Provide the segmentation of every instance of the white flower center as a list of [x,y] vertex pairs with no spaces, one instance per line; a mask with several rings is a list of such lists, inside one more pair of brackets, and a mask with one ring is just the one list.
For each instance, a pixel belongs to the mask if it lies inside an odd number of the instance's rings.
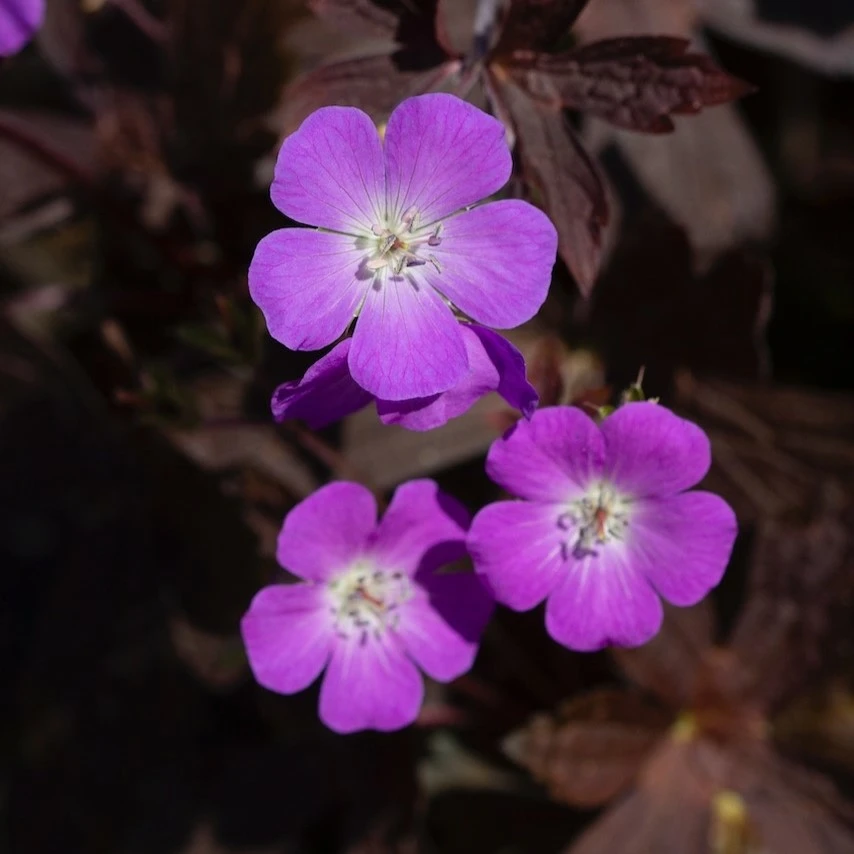
[[372,251],[367,260],[367,268],[373,271],[388,268],[397,276],[407,267],[431,263],[439,273],[441,269],[436,257],[428,252],[418,255],[420,247],[438,247],[441,243],[442,222],[421,228],[418,210],[410,208],[397,221],[377,223],[372,226],[371,230],[374,238],[369,239]]
[[622,495],[610,484],[605,481],[593,485],[583,497],[571,503],[566,511],[558,519],[558,527],[568,532],[568,538],[562,545],[563,557],[567,561],[571,556],[577,558],[597,553],[597,549],[615,540],[620,541],[624,539],[630,520],[632,501],[629,497]]
[[377,570],[361,562],[328,582],[327,588],[336,631],[343,638],[353,638],[364,644],[370,637],[378,638],[387,630],[397,627],[400,618],[399,607],[411,598],[414,591],[410,579],[402,573]]

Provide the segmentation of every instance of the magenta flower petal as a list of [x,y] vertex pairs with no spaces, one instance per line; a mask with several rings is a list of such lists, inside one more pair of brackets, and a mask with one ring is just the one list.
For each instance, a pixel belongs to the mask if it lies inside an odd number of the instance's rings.
[[281,565],[296,575],[308,580],[326,580],[333,574],[346,568],[362,555],[376,524],[377,509],[374,497],[368,489],[360,484],[348,482],[333,482],[322,487],[292,509],[286,518],[277,542],[277,559]]
[[18,52],[29,42],[36,30],[40,27],[45,11],[45,0],[0,0],[0,56],[9,56]]
[[263,238],[257,247],[249,269],[249,289],[253,300],[262,310],[271,336],[291,349],[317,349],[326,346],[342,335],[355,316],[371,281],[361,275],[359,264],[363,253],[356,246],[356,240],[352,237],[307,229],[292,228],[275,231]]
[[403,400],[429,396],[452,389],[463,377],[467,369],[466,349],[459,325],[450,309],[432,289],[415,278],[386,275],[369,288],[354,334],[349,360],[352,376],[361,387],[383,400]]
[[364,643],[353,642],[337,644],[334,650],[321,687],[319,712],[321,720],[330,728],[342,734],[367,729],[390,731],[409,725],[416,719],[423,699],[423,680],[412,661],[406,656],[395,638],[386,637],[381,640],[370,638]]
[[384,424],[397,424],[411,430],[424,431],[435,428],[464,413],[479,399],[490,392],[497,391],[509,405],[519,410],[526,418],[530,418],[538,402],[537,392],[527,381],[524,359],[517,349],[500,335],[472,324],[461,324],[460,328],[468,359],[468,370],[461,381],[448,391],[431,397],[400,401],[377,401],[377,411]]
[[697,491],[661,498],[644,499],[630,521],[634,532],[627,542],[634,564],[652,584],[661,596],[677,606],[694,605],[720,582],[730,557],[737,533],[737,522],[734,512],[724,500],[712,493]]
[[674,494],[697,484],[706,475],[711,463],[711,448],[707,436],[697,425],[680,418],[668,409],[651,402],[637,402],[621,406],[601,423],[601,429],[606,445],[606,477],[617,487],[634,496],[660,496]]
[[554,501],[569,501],[581,495],[592,481],[601,477],[604,465],[604,442],[595,422],[581,410],[573,407],[548,407],[536,411],[529,422],[520,421],[492,445],[487,456],[486,469],[490,478],[516,496],[531,500]]
[[407,603],[403,611],[398,633],[408,653],[422,670],[438,681],[446,682],[456,678],[469,670],[473,664],[478,648],[479,639],[493,611],[493,600],[479,576],[473,573],[446,573],[421,576],[425,589],[420,596]]
[[473,520],[467,541],[468,548],[478,572],[483,574],[498,601],[516,610],[527,610],[537,605],[550,594],[559,583],[565,569],[562,548],[561,530],[557,523],[562,510],[555,505],[518,501],[492,503],[477,513]]
[[274,393],[271,405],[274,419],[279,422],[289,419],[302,419],[313,429],[323,427],[365,407],[373,400],[373,396],[358,386],[352,378],[347,361],[351,342],[349,338],[342,341],[307,370],[302,380],[288,382],[279,386]]
[[546,628],[550,635],[561,644],[578,651],[593,651],[612,645],[631,647],[638,646],[650,640],[659,630],[663,616],[661,601],[649,583],[635,567],[626,551],[619,548],[604,548],[595,559],[573,560],[562,575],[562,581],[549,597],[546,607]]
[[465,540],[470,518],[468,511],[454,499],[442,492],[433,480],[423,479],[408,482],[397,488],[390,504],[373,535],[370,553],[377,563],[411,576],[420,571],[427,572],[464,557],[466,553]]
[[444,221],[441,243],[432,250],[439,267],[424,266],[424,275],[430,284],[476,322],[498,328],[512,328],[532,318],[545,301],[557,250],[557,233],[549,218],[541,211],[524,201],[506,200],[479,206]]
[[241,629],[250,665],[256,679],[262,686],[280,693],[292,693],[306,689],[320,674],[330,657],[333,637],[328,612],[323,600],[323,589],[317,586],[302,584],[276,584],[262,589],[256,595],[241,622]]
[[276,207],[286,215],[306,224],[355,235],[368,233],[372,223],[380,222],[384,211],[384,167],[381,141],[376,127],[368,115],[355,108],[333,106],[319,109],[304,120],[299,129],[284,140],[277,159],[271,196]]
[[389,216],[396,218],[411,209],[417,210],[422,223],[428,224],[445,217],[496,192],[508,181],[512,168],[512,159],[501,122],[455,96],[443,92],[410,98],[402,102],[391,114],[385,131],[386,187]]

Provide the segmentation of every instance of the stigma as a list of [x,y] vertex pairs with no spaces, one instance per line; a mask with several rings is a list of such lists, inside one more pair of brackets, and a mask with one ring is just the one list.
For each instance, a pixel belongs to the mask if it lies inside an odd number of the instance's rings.
[[332,615],[336,632],[342,638],[353,639],[362,645],[372,639],[379,639],[387,632],[396,628],[400,620],[400,607],[413,596],[412,582],[403,573],[379,570],[367,564],[360,563],[342,573],[327,583],[330,612]]
[[442,222],[422,228],[418,209],[410,208],[395,221],[388,223],[375,223],[371,228],[373,239],[373,251],[366,261],[367,268],[372,271],[390,269],[395,275],[399,275],[408,267],[431,263],[439,274],[441,270],[439,262],[429,251],[422,251],[424,247],[438,247],[442,241]]
[[592,486],[583,497],[571,503],[566,511],[559,516],[557,526],[568,533],[567,539],[562,544],[563,558],[567,559],[571,556],[577,558],[597,554],[599,549],[615,541],[623,541],[630,523],[631,499],[617,492],[611,484],[603,481]]

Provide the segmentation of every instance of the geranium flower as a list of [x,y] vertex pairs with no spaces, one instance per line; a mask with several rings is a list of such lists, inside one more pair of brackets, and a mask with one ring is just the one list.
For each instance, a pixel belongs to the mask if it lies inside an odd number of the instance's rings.
[[402,401],[385,401],[376,399],[353,380],[348,363],[351,339],[344,339],[309,369],[301,380],[284,383],[274,392],[272,404],[274,418],[278,421],[296,418],[306,421],[311,428],[316,429],[338,420],[366,406],[375,399],[380,420],[386,424],[397,424],[412,430],[423,431],[432,429],[465,412],[479,399],[490,392],[497,391],[509,405],[519,410],[525,417],[530,418],[538,402],[537,392],[527,380],[524,359],[517,349],[499,334],[472,324],[461,324],[460,328],[466,349],[469,368],[462,381],[449,391],[428,397]]
[[241,626],[250,664],[259,684],[285,695],[305,689],[327,668],[320,692],[319,716],[330,729],[343,733],[366,729],[389,731],[413,723],[423,700],[423,683],[418,667],[438,681],[450,681],[471,668],[481,634],[492,611],[492,598],[475,573],[437,573],[437,569],[464,556],[468,513],[429,480],[418,480],[399,486],[383,519],[377,524],[377,507],[371,492],[357,483],[335,482],[318,490],[288,513],[278,541],[277,560],[302,579],[303,583],[274,585],[262,589],[253,600]]
[[477,569],[487,577],[498,600],[517,610],[529,610],[546,598],[546,628],[554,639],[572,649],[590,652],[608,645],[637,646],[654,637],[662,622],[661,596],[679,607],[697,603],[721,580],[738,530],[734,513],[724,499],[703,491],[684,492],[704,478],[711,461],[709,440],[700,428],[652,402],[622,405],[599,425],[579,409],[564,406],[537,410],[530,422],[521,421],[492,445],[487,458],[487,472],[493,480],[523,500],[499,502],[484,508],[474,519],[467,544]]
[[18,52],[28,43],[41,24],[45,11],[45,0],[0,0],[0,56],[9,56]]
[[556,231],[544,213],[523,201],[504,200],[469,208],[501,188],[511,176],[511,157],[500,122],[453,95],[431,94],[405,100],[390,116],[383,141],[370,118],[357,108],[329,107],[315,111],[281,146],[271,192],[274,203],[285,215],[318,229],[291,228],[273,232],[259,243],[249,271],[249,292],[264,313],[271,336],[292,349],[320,349],[337,340],[358,315],[348,356],[350,373],[358,385],[381,400],[405,400],[443,393],[458,385],[469,369],[465,342],[454,309],[489,327],[512,328],[531,318],[545,301],[557,247]]

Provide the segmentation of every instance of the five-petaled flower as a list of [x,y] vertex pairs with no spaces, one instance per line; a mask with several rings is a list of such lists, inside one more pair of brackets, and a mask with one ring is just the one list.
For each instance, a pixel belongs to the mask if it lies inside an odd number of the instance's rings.
[[370,117],[356,108],[328,107],[317,110],[281,146],[271,192],[274,204],[287,216],[317,229],[289,228],[270,233],[259,244],[249,270],[250,294],[264,313],[271,336],[292,349],[320,349],[336,341],[357,317],[347,359],[352,379],[379,400],[398,401],[433,396],[456,387],[469,369],[466,343],[456,315],[464,315],[485,326],[510,329],[532,318],[546,298],[558,240],[553,225],[540,210],[520,200],[502,200],[471,207],[500,189],[511,176],[512,162],[502,123],[453,95],[437,93],[404,100],[391,114],[382,140]]
[[710,465],[710,443],[702,429],[650,401],[622,405],[599,425],[578,408],[556,407],[537,410],[530,422],[520,421],[490,448],[486,471],[493,480],[523,500],[494,503],[476,514],[467,543],[477,570],[486,576],[498,600],[517,610],[529,610],[546,598],[546,628],[553,639],[575,650],[592,651],[610,644],[636,647],[656,635],[662,621],[660,596],[679,607],[697,603],[721,580],[738,530],[734,513],[724,499],[703,491],[684,492],[702,480]]
[[[537,392],[526,378],[526,366],[521,353],[499,334],[473,324],[460,324],[468,358],[469,370],[461,381],[449,391],[427,397],[401,401],[376,400],[377,413],[384,424],[396,424],[412,430],[424,431],[432,429],[465,412],[480,398],[490,392],[497,391],[509,405],[517,409],[528,419],[532,416],[538,401]],[[348,363],[351,342],[349,338],[343,340],[309,369],[302,380],[287,382],[278,387],[273,396],[272,407],[275,420],[302,419],[315,429],[336,421],[374,401],[374,396],[360,387],[352,378]]]
[[455,501],[441,492],[432,480],[418,480],[399,486],[382,520],[377,523],[377,507],[371,492],[357,483],[337,482],[324,486],[294,508],[286,518],[278,541],[277,560],[302,579],[304,583],[271,585],[259,591],[242,621],[242,631],[251,667],[260,684],[285,695],[305,689],[327,668],[320,692],[320,717],[330,728],[343,733],[366,729],[386,731],[403,727],[415,721],[423,699],[423,683],[418,667],[438,681],[448,681],[466,672],[473,663],[480,636],[492,612],[492,598],[478,576],[470,572],[437,572],[464,555],[468,513]]
[[41,24],[45,11],[45,0],[0,0],[0,56],[8,56],[18,52],[26,45]]

